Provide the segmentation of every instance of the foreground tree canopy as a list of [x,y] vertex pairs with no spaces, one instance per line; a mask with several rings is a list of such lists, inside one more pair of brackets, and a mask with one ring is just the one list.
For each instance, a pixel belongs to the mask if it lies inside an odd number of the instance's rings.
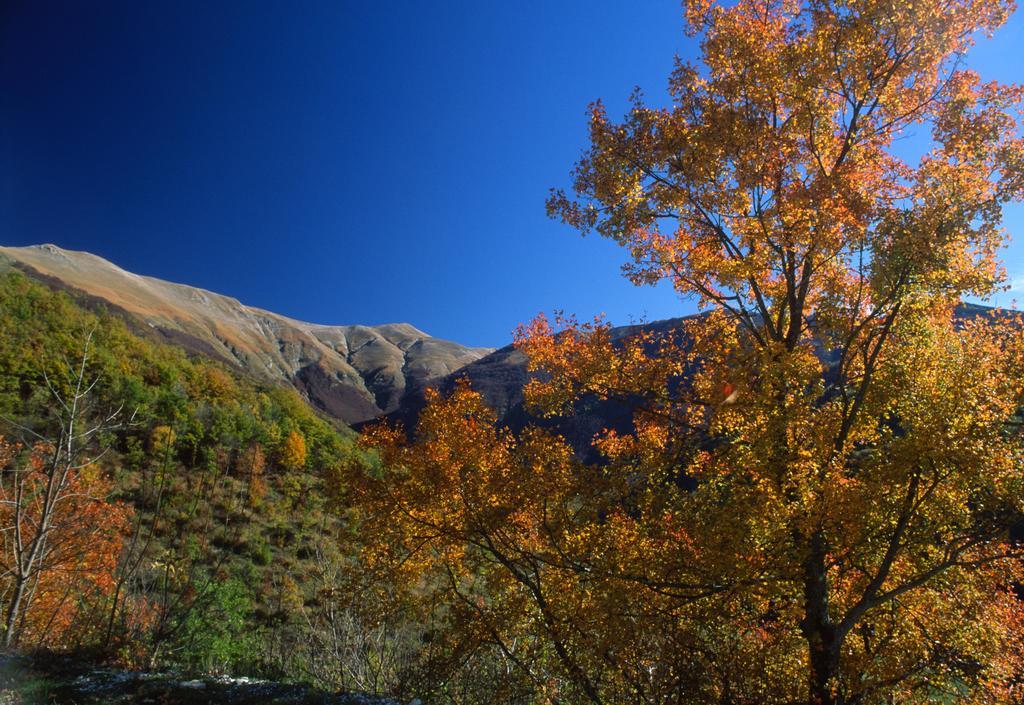
[[[705,310],[673,333],[614,340],[606,324],[538,319],[518,337],[537,374],[526,395],[538,414],[572,413],[573,404],[593,396],[623,400],[635,409],[633,431],[598,434],[601,463],[584,466],[556,434],[532,427],[514,438],[467,385],[432,401],[411,433],[381,426],[365,435],[381,462],[360,474],[356,504],[371,587],[402,599],[438,630],[429,645],[438,677],[487,653],[499,662],[491,695],[524,701],[614,703],[776,703],[1003,702],[1021,699],[1023,610],[1012,589],[1020,577],[1020,552],[1008,533],[1024,509],[1024,447],[1017,411],[1024,402],[1024,336],[1013,312],[955,314],[963,296],[988,297],[1001,286],[1002,206],[1024,196],[1024,146],[1020,133],[1021,89],[984,82],[960,63],[976,37],[999,27],[1012,11],[1010,2],[741,2],[719,5],[698,0],[685,4],[687,29],[700,38],[701,65],[678,64],[670,79],[671,105],[647,108],[639,96],[623,123],[612,122],[598,103],[591,114],[591,146],[575,169],[574,195],[553,192],[548,210],[576,228],[614,239],[630,252],[626,274],[639,285],[668,280],[682,296],[697,297]],[[928,145],[916,164],[901,158],[895,140],[911,133]]]

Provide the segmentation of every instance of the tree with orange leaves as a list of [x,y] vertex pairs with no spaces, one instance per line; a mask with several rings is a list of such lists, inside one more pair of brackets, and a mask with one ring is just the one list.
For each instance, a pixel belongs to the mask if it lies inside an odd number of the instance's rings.
[[40,439],[29,448],[7,444],[0,437],[0,604],[3,608],[2,639],[4,648],[27,646],[34,648],[72,645],[90,629],[99,627],[100,609],[89,615],[90,608],[98,608],[114,590],[114,573],[120,560],[123,540],[131,520],[131,510],[122,503],[109,501],[111,483],[103,476],[95,461],[104,453],[95,446],[100,435],[111,427],[121,410],[90,418],[91,393],[95,383],[86,379],[92,334],[85,339],[82,357],[64,386],[47,381],[53,400],[57,434],[50,440],[23,426],[19,429]]
[[[4,645],[37,648],[74,646],[100,625],[101,610],[115,587],[114,575],[121,555],[123,540],[131,521],[131,510],[123,504],[108,501],[111,485],[94,466],[87,465],[61,476],[60,467],[53,464],[58,454],[53,446],[40,442],[24,453],[7,453],[1,468],[6,480],[0,483],[0,526],[3,532],[4,556],[0,563],[3,572],[0,581],[6,595]],[[47,494],[54,498],[47,507]]]
[[[553,192],[548,210],[569,224],[613,239],[630,252],[627,274],[637,285],[666,281],[705,309],[673,332],[615,340],[606,324],[536,320],[517,339],[538,375],[525,394],[538,414],[562,414],[585,395],[620,399],[636,409],[631,433],[605,431],[593,440],[603,464],[583,467],[556,436],[531,428],[517,439],[501,429],[468,387],[429,405],[410,441],[398,430],[377,430],[368,436],[385,469],[364,474],[358,508],[367,529],[367,563],[388,585],[403,585],[420,605],[446,604],[452,651],[495,648],[538,699],[549,702],[810,703],[1012,702],[1021,699],[1024,612],[1011,587],[1021,579],[1020,551],[1008,535],[1024,509],[1024,442],[1011,420],[1024,401],[1024,322],[1013,312],[957,308],[964,296],[989,297],[1005,279],[998,259],[1003,205],[1024,196],[1024,144],[1020,132],[1021,88],[984,82],[959,62],[978,34],[998,29],[1013,7],[1006,1],[694,2],[685,3],[688,29],[700,39],[702,65],[679,64],[670,79],[671,107],[647,108],[638,97],[622,124],[611,121],[599,103],[592,109],[591,146],[575,169],[574,196]],[[915,164],[899,156],[894,140],[913,130],[929,130],[928,150]]]

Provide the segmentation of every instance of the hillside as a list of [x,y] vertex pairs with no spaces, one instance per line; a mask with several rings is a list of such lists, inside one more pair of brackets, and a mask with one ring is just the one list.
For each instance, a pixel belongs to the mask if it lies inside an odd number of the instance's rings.
[[0,259],[53,286],[77,292],[121,311],[138,332],[149,332],[166,341],[231,364],[261,380],[291,384],[316,407],[347,423],[357,423],[395,410],[404,393],[421,387],[431,379],[446,376],[492,351],[485,348],[474,348],[435,338],[405,323],[374,326],[352,325],[330,326],[303,322],[246,305],[233,298],[205,290],[130,273],[91,253],[64,250],[52,244],[27,247],[0,247]]
[[[53,395],[70,393],[69,360],[81,361],[90,384],[87,401],[76,412],[79,421],[105,427],[101,435],[76,437],[74,456],[93,459],[88,472],[67,471],[60,507],[66,518],[49,525],[51,548],[47,560],[66,569],[52,571],[23,618],[18,647],[28,652],[40,649],[76,653],[129,666],[172,668],[189,672],[287,673],[337,685],[340,681],[300,654],[317,632],[311,629],[322,609],[323,572],[341,560],[339,536],[345,528],[337,509],[342,471],[354,452],[352,433],[311,409],[292,388],[262,384],[222,363],[134,335],[119,316],[85,310],[64,292],[55,292],[17,272],[0,273],[0,441],[1,495],[11,497],[13,483],[34,483],[15,472],[27,454],[46,458],[53,446],[40,440],[59,435],[61,405]],[[0,522],[9,527],[13,521],[9,502],[0,507]],[[8,561],[1,581],[8,591],[12,580]]]

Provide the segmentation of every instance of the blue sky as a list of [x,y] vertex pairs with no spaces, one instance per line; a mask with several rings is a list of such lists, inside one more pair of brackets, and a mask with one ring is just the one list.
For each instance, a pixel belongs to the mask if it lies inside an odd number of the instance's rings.
[[[599,237],[582,238],[544,215],[547,188],[567,185],[569,170],[586,142],[586,105],[599,97],[618,115],[633,85],[640,85],[653,100],[661,99],[674,54],[692,54],[675,0],[361,2],[299,0],[295,2],[63,2],[7,0],[0,13],[0,243],[50,243],[97,253],[132,271],[212,289],[293,317],[321,323],[380,323],[406,320],[432,334],[476,345],[504,345],[516,324],[555,307],[587,317],[603,311],[615,322],[680,315],[693,309],[666,289],[634,288],[618,274],[624,253]],[[1020,10],[994,41],[982,43],[970,63],[988,77],[1024,82],[1024,16]],[[1024,209],[1015,207],[1007,224],[1021,235],[1005,259],[1024,296]]]

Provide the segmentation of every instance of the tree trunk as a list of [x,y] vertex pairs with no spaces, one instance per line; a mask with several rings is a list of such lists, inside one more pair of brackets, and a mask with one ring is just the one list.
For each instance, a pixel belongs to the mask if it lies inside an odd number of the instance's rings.
[[13,594],[5,616],[4,624],[3,647],[9,649],[16,644],[16,625],[20,611],[23,598],[28,580],[26,577],[17,576],[15,582]]
[[804,586],[805,608],[801,629],[808,645],[809,667],[808,673],[809,705],[842,705],[843,699],[837,688],[839,671],[841,638],[831,618],[827,576],[825,542],[820,530],[810,537],[808,554],[804,567]]

